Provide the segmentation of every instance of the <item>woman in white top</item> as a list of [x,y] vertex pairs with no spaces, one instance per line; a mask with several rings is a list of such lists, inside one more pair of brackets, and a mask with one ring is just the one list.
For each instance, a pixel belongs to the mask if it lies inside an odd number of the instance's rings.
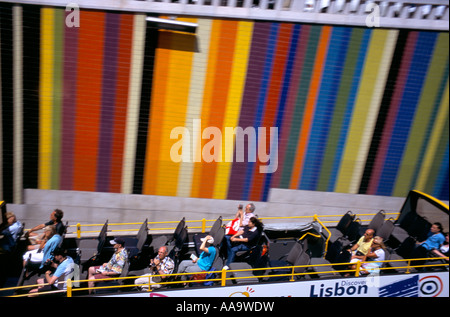
[[377,236],[372,241],[371,249],[366,256],[366,261],[370,261],[361,265],[361,274],[379,274],[380,268],[383,264],[383,262],[372,262],[375,261],[385,261],[385,246],[381,237]]

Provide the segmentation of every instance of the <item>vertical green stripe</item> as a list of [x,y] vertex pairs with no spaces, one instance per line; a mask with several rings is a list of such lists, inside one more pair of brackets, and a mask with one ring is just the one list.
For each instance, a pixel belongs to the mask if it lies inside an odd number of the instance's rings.
[[[449,140],[449,119],[448,112],[446,117],[444,129],[442,129],[441,134],[439,139],[439,143],[436,150],[432,166],[431,164],[430,172],[427,179],[425,189],[424,187],[424,192],[432,193],[438,177],[438,173],[440,172],[441,164],[444,157]],[[448,108],[448,101],[447,106]]]
[[341,78],[340,85],[336,101],[332,120],[323,161],[322,169],[320,173],[320,178],[318,183],[317,190],[322,191],[327,191],[330,179],[330,175],[332,174],[333,163],[335,159],[338,143],[350,92],[360,48],[364,33],[364,29],[354,28],[350,40],[343,72]]
[[[447,68],[442,66],[447,65],[449,44],[448,43],[448,33],[441,33],[435,47],[433,56],[428,70],[427,79],[424,85],[409,138],[393,193],[394,196],[400,196],[404,194],[406,189],[411,188],[414,175],[420,160],[420,154],[426,140],[428,126],[435,108],[436,100],[438,96],[441,85],[441,81]],[[439,102],[436,106],[439,107]]]
[[13,83],[14,129],[14,137],[12,141],[14,145],[13,160],[13,165],[14,169],[13,174],[13,183],[14,203],[22,203],[23,177],[23,99],[23,32],[22,27],[23,15],[22,6],[16,5],[18,6],[13,6]]
[[59,185],[60,171],[61,136],[62,109],[63,87],[63,62],[64,40],[65,18],[65,11],[62,9],[54,9],[54,40],[53,81],[54,84],[53,89],[53,105],[52,124],[53,126],[51,140],[52,144],[51,171],[51,189],[58,189]]
[[321,33],[322,27],[313,25],[311,28],[304,60],[302,72],[297,94],[289,138],[288,145],[287,145],[283,169],[280,182],[280,188],[289,188],[290,181],[291,179],[293,166],[295,159],[298,140],[302,122],[303,120],[303,115],[308,94],[312,75],[312,71],[314,67],[315,56]]

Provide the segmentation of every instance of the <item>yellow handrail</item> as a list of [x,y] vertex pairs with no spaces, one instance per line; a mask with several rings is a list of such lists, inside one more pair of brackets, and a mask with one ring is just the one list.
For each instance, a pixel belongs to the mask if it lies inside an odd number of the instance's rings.
[[[290,220],[295,219],[311,219],[315,221],[319,221],[324,228],[324,224],[337,223],[343,214],[339,215],[324,215],[320,216],[320,221],[318,215],[308,216],[299,216],[277,217],[259,217],[263,222],[266,221],[288,219]],[[82,224],[78,223],[67,227],[76,229],[72,232],[67,232],[70,234],[76,234],[77,238],[81,238],[81,234],[95,233],[99,233],[101,228],[105,224]],[[210,220],[204,218],[200,220],[187,220],[186,223],[193,224],[188,226],[191,229],[199,229],[203,233],[207,231],[205,230],[213,226],[207,225],[208,222],[214,222],[215,218]],[[163,231],[174,230],[176,227],[157,227],[158,225],[165,224],[178,224],[180,221],[161,221],[157,222],[148,222],[148,231]],[[137,222],[131,223],[108,223],[108,228],[119,226],[129,226],[142,225],[142,222]],[[109,229],[108,232],[130,232],[139,230],[139,228],[127,228],[123,229]],[[356,214],[357,217],[368,216],[374,216],[376,213],[368,213],[364,214]],[[99,227],[99,230],[82,230],[82,227]],[[398,216],[399,212],[390,212],[385,215],[394,215]],[[223,219],[224,223],[233,219]],[[361,219],[361,221],[369,221],[372,219]],[[322,219],[339,218],[339,219],[327,220]]]
[[324,244],[325,246],[323,257],[324,259],[326,255],[328,247],[328,243],[331,237],[331,233],[328,229],[318,217],[317,215],[314,215],[314,220],[316,221],[327,231],[328,235],[326,240]]
[[[151,285],[159,284],[162,285],[170,285],[184,283],[198,283],[208,281],[220,282],[220,286],[225,287],[228,280],[232,280],[256,278],[261,279],[269,277],[290,277],[289,281],[295,281],[294,277],[297,276],[315,275],[319,273],[308,270],[308,268],[324,266],[351,266],[353,263],[344,263],[331,263],[311,265],[306,265],[279,267],[257,268],[230,270],[222,270],[207,272],[212,273],[221,274],[220,278],[196,280],[174,281],[151,283],[152,282],[137,285],[133,283],[128,285],[99,286],[91,288],[74,288],[72,284],[86,282],[90,280],[67,281],[67,297],[72,297],[74,292],[90,290],[104,289],[131,288],[142,285],[149,285],[149,291],[151,291]],[[411,268],[441,267],[448,266],[448,263],[411,265],[411,262],[427,260],[448,260],[448,257],[437,257],[433,258],[401,259],[397,260],[369,261],[373,263],[400,262],[407,262],[407,266],[393,267],[395,266],[385,267],[380,267],[380,270],[406,269],[405,274],[409,274]],[[228,273],[251,271],[255,272],[259,271],[276,270],[282,269],[291,271],[288,273],[283,273],[271,275],[255,275],[239,277],[233,276],[227,277]],[[348,268],[343,270],[321,271],[320,274],[354,273],[355,277],[359,277],[363,263],[369,263],[367,262],[358,262],[355,269]],[[95,281],[104,281],[134,279],[132,280],[145,276],[128,276],[124,277],[99,279]],[[40,285],[29,285],[27,286],[13,287],[0,289],[0,292],[14,290],[38,287]],[[196,272],[192,273],[177,273],[166,275],[168,277],[172,277],[186,275],[204,274],[206,272]],[[45,294],[58,293],[62,291],[53,291],[32,294],[37,296]],[[305,272],[299,273],[295,273],[295,268],[306,268]],[[29,296],[29,294],[13,295],[12,297],[22,297]],[[153,275],[153,277],[161,277],[161,275]]]

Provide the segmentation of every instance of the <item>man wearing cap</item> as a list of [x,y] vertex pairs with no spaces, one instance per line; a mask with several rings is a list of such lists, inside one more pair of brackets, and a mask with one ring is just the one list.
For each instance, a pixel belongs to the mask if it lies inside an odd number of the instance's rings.
[[[67,290],[67,285],[66,281],[72,277],[74,272],[74,262],[72,258],[66,254],[64,250],[60,248],[57,248],[52,252],[53,258],[54,256],[51,266],[56,267],[56,271],[52,274],[50,269],[45,272],[45,278],[37,280],[39,287],[30,291],[30,295],[37,292],[45,292],[55,290]],[[49,284],[44,286],[44,283],[48,283]]]
[[[185,260],[180,263],[177,273],[191,273],[205,271],[209,271],[211,268],[215,258],[216,253],[216,249],[211,245],[215,242],[212,236],[209,235],[201,239],[202,243],[200,247],[201,253],[199,258],[194,257],[192,260]],[[188,276],[184,275],[180,278],[183,280],[186,280]]]
[[[122,272],[122,270],[128,258],[128,253],[124,246],[126,242],[120,238],[116,238],[109,243],[114,246],[115,252],[108,263],[105,263],[101,266],[94,266],[89,268],[89,272],[88,279],[90,280],[88,283],[89,288],[94,287],[95,281],[97,279],[101,279],[118,277]],[[90,294],[93,290],[89,290]]]

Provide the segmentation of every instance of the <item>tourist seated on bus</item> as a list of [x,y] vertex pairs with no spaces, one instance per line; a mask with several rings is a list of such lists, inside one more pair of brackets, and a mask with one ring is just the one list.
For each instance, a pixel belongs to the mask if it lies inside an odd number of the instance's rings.
[[434,256],[441,257],[446,257],[448,258],[444,260],[447,262],[449,262],[449,258],[448,260],[449,254],[449,233],[446,233],[445,236],[445,240],[443,244],[441,245],[439,249],[433,249],[432,252]]
[[[92,288],[95,286],[96,280],[101,279],[114,278],[119,277],[128,258],[128,253],[125,247],[125,241],[120,238],[116,238],[110,241],[111,245],[113,245],[115,251],[110,260],[110,261],[100,266],[93,266],[89,268],[88,273],[88,284],[89,288]],[[90,295],[94,290],[90,289],[89,291]]]
[[426,249],[427,251],[438,250],[443,243],[444,243],[446,239],[443,233],[442,234],[443,228],[443,227],[441,223],[437,222],[433,223],[431,227],[426,240],[418,243],[418,247],[420,247]]
[[263,226],[257,217],[252,217],[244,228],[244,229],[232,236],[227,240],[227,259],[226,264],[223,269],[229,269],[229,265],[234,261],[237,252],[242,251],[248,251],[258,243],[259,238],[262,234]]
[[380,269],[384,262],[376,262],[385,260],[385,250],[386,248],[381,237],[377,236],[372,240],[371,248],[367,254],[365,261],[371,261],[369,262],[363,263],[361,267],[362,269],[361,274],[367,274],[376,275],[380,273]]
[[[198,258],[195,256],[191,256],[192,260],[185,260],[180,263],[178,269],[177,273],[190,273],[208,271],[210,270],[212,266],[215,259],[216,254],[216,250],[214,246],[211,245],[214,243],[214,238],[208,234],[207,236],[201,239],[202,243],[200,249],[202,252]],[[189,276],[185,275],[181,275],[181,280],[187,280]]]
[[41,278],[37,280],[38,288],[33,289],[28,293],[33,294],[40,292],[47,292],[57,290],[67,290],[67,280],[73,277],[75,264],[72,258],[66,254],[65,249],[57,248],[52,252],[54,257],[51,265],[55,270],[53,274],[51,270],[47,270],[45,273],[45,278]]
[[0,233],[1,238],[0,239],[0,253],[5,252],[11,252],[16,245],[19,233],[22,229],[22,225],[20,221],[17,221],[15,214],[11,212],[6,212],[5,216],[6,218],[6,226]]
[[421,242],[417,243],[410,257],[418,260],[414,262],[414,265],[419,266],[426,262],[425,258],[431,257],[435,257],[435,250],[438,250],[445,241],[446,238],[442,232],[443,228],[442,223],[436,222],[432,224],[426,240]]
[[[167,277],[167,275],[172,274],[175,266],[174,261],[168,255],[168,250],[167,246],[163,246],[158,249],[158,255],[153,259],[151,259],[149,267],[151,272],[143,275],[135,280],[135,285],[140,285],[142,286],[138,286],[140,290],[148,290],[149,286],[148,283],[150,278],[151,289],[156,289],[161,287],[161,284],[152,284],[157,283],[164,281]],[[160,276],[152,276],[154,275],[162,275]],[[148,285],[141,285],[142,284],[146,284]]]
[[56,227],[53,225],[49,225],[44,228],[44,235],[43,240],[40,245],[35,246],[34,250],[27,251],[23,256],[23,262],[24,268],[27,264],[27,261],[30,260],[28,264],[30,268],[36,268],[43,269],[47,264],[48,266],[53,258],[52,252],[60,245],[62,241],[62,237],[56,233]]
[[[367,229],[364,234],[358,241],[358,242],[351,247],[351,248],[347,250],[350,252],[350,263],[354,263],[358,262],[365,261],[366,257],[368,253],[371,249],[371,246],[373,241],[374,233],[375,233],[373,229]],[[356,269],[356,264],[349,266],[349,269],[353,269],[352,270]],[[348,273],[344,276],[350,276],[350,273]]]
[[36,226],[32,228],[25,233],[25,238],[29,239],[30,246],[28,246],[28,250],[32,250],[36,248],[36,244],[39,246],[44,238],[44,234],[40,235],[36,234],[35,231],[38,231],[48,226],[54,225],[58,235],[63,236],[66,228],[62,222],[63,215],[64,215],[63,211],[59,209],[55,209],[50,215],[50,220],[47,222]]

